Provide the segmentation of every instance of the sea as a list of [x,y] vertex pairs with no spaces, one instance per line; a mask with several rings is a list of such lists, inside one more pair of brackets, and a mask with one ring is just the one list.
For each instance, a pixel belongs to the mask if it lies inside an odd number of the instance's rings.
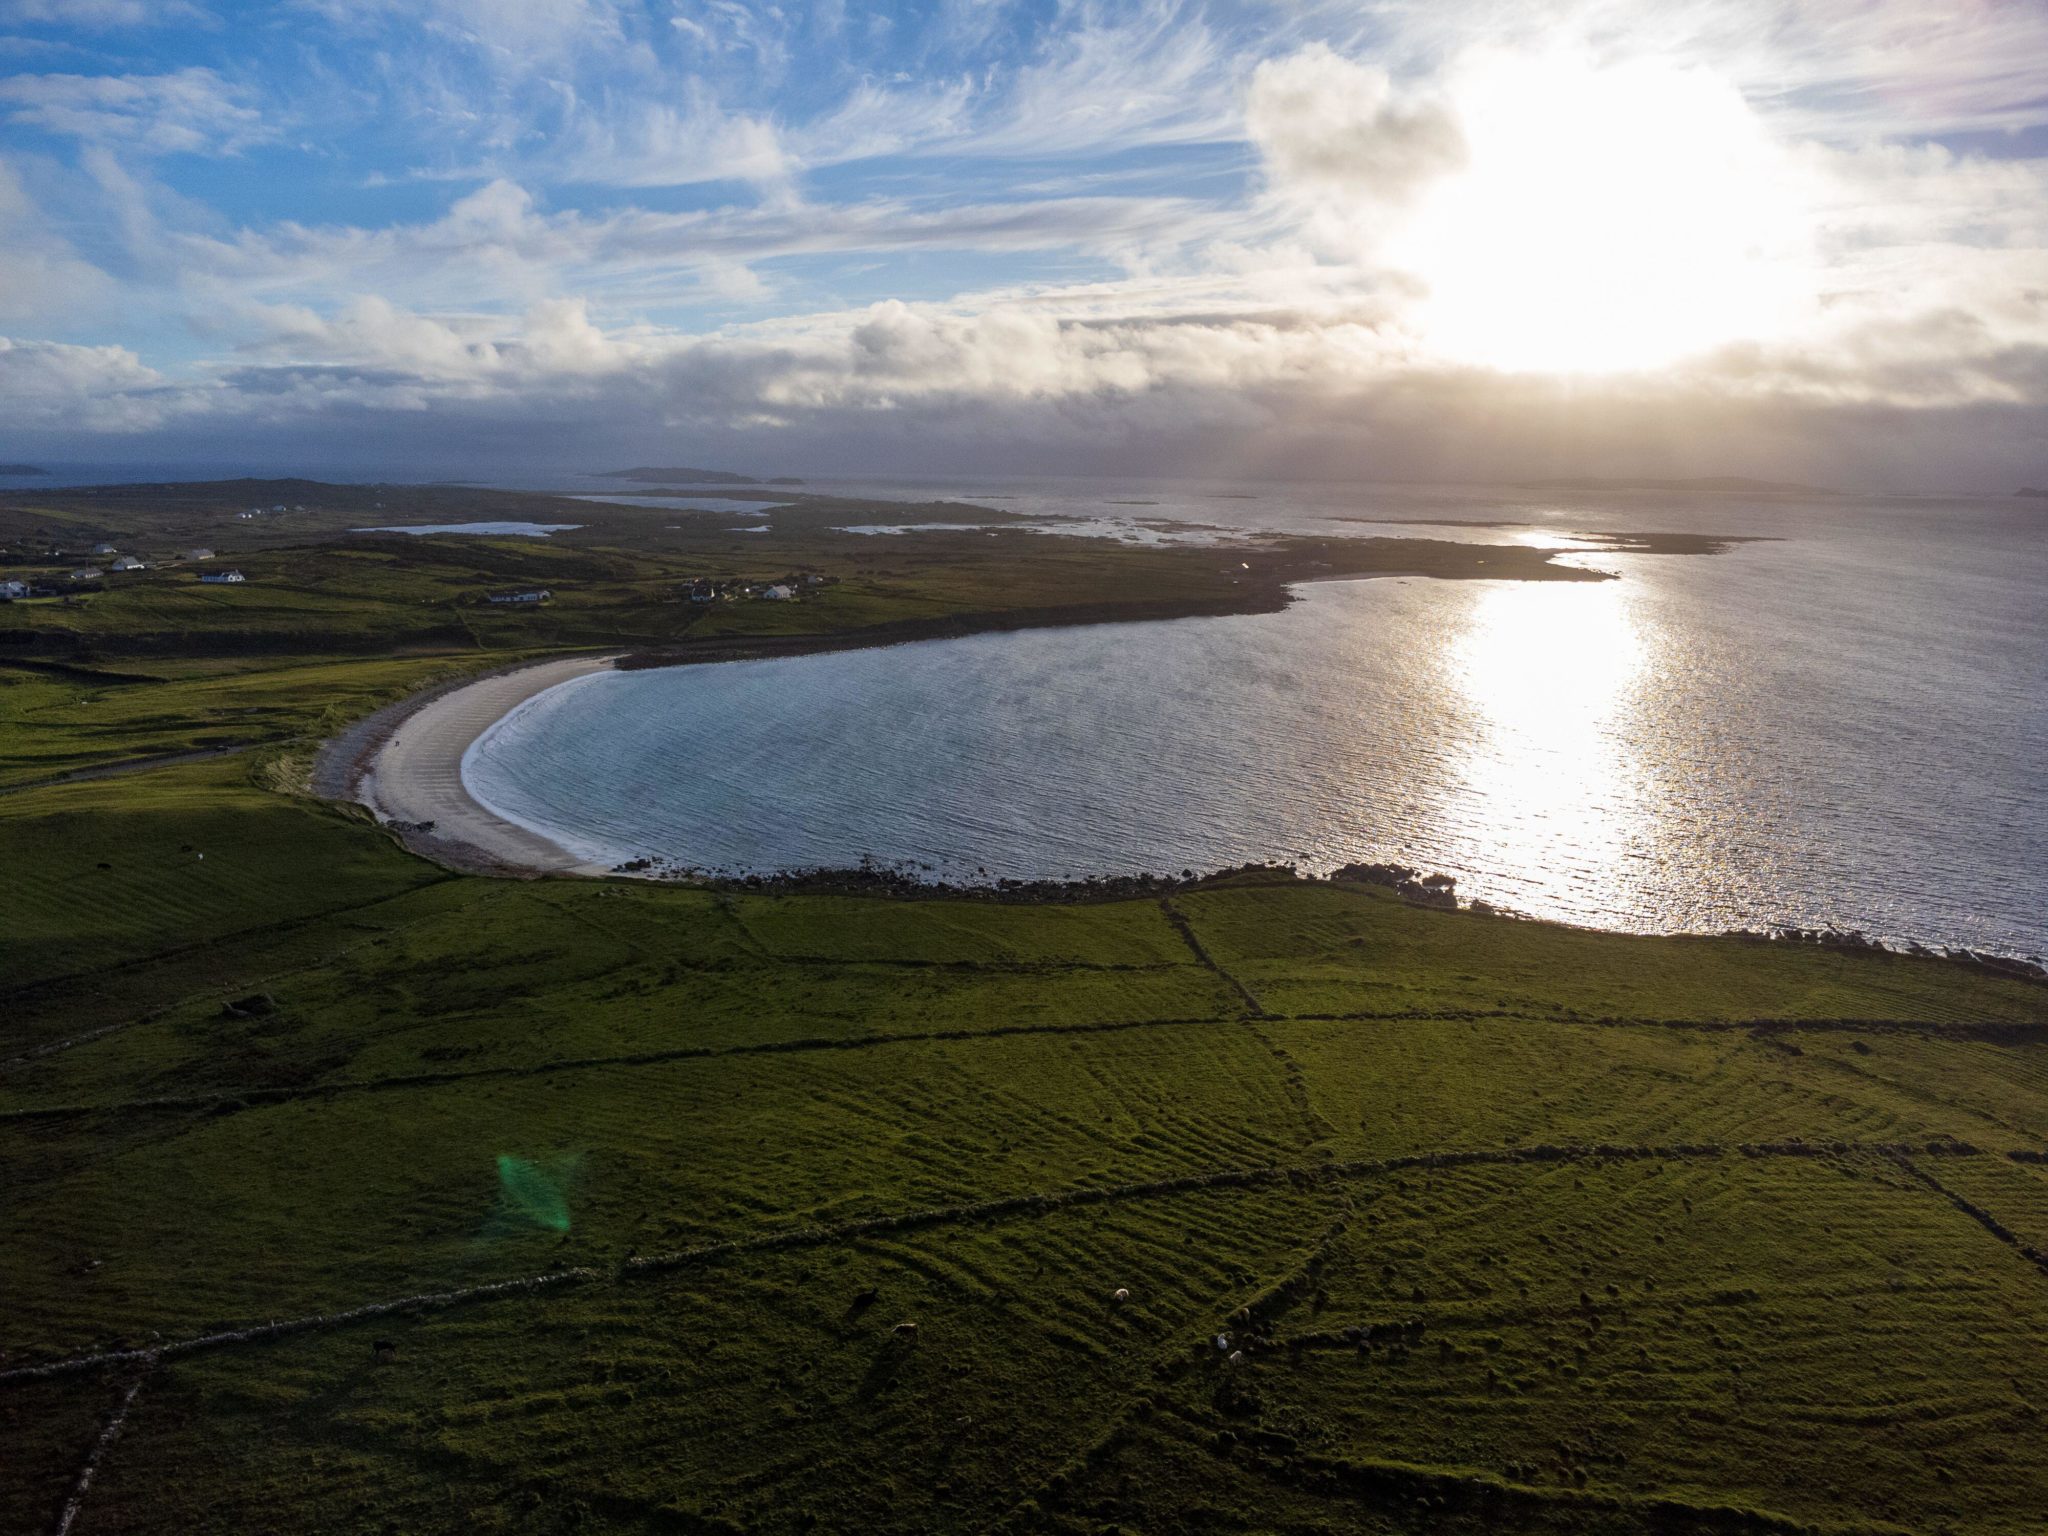
[[[1594,583],[1377,579],[1304,583],[1279,614],[1024,631],[789,659],[590,675],[532,699],[482,737],[465,761],[465,782],[482,802],[592,861],[741,875],[875,864],[933,880],[1067,879],[1284,861],[1312,874],[1360,860],[1453,875],[1459,894],[1538,917],[1627,932],[1821,927],[2040,959],[2048,937],[2048,501],[1491,485],[1324,485],[1050,479],[811,482],[804,490],[910,502],[960,500],[1106,540],[1234,545],[1273,532],[1531,543],[1617,579]],[[1709,533],[1748,540],[1712,556],[1613,553],[1582,537],[1600,531]],[[55,466],[53,480],[215,478],[215,470]],[[617,481],[530,475],[507,485],[603,496]],[[881,510],[859,522],[880,544],[895,528]]]
[[[1316,873],[1363,860],[1453,875],[1460,896],[1571,924],[1652,933],[1824,927],[2038,959],[2048,944],[2048,506],[2018,499],[1921,499],[1470,486],[963,481],[812,485],[817,489],[909,501],[958,499],[1115,539],[1233,544],[1271,531],[1532,543],[1617,579],[1594,583],[1377,579],[1304,583],[1279,614],[1023,631],[799,658],[590,675],[531,700],[478,741],[464,767],[472,794],[590,860],[744,875],[873,864],[954,883],[1206,871],[1261,860]],[[1613,530],[1709,533],[1746,539],[1715,555],[1613,554],[1582,535]]]

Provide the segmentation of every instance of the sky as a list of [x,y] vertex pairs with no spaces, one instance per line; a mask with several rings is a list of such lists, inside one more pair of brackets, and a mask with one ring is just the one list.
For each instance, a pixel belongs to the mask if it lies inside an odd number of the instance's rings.
[[813,475],[1101,474],[1454,480],[1566,474],[1745,474],[1884,491],[1999,491],[2048,482],[2048,0],[924,0],[899,4],[685,0],[0,0],[0,458],[506,476],[662,462]]

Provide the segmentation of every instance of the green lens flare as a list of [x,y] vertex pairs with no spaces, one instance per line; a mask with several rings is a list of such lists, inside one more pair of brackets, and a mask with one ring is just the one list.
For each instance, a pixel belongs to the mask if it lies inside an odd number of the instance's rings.
[[554,1231],[567,1232],[571,1224],[566,1192],[561,1182],[530,1161],[507,1154],[499,1154],[497,1164],[506,1208],[519,1219]]

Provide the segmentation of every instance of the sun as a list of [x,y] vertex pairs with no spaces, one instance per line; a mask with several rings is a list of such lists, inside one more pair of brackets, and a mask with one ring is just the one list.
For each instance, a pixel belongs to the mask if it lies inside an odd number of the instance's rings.
[[1461,72],[1452,91],[1468,148],[1465,168],[1437,185],[1392,254],[1427,288],[1420,323],[1426,348],[1445,359],[1511,371],[1575,373],[1650,369],[1738,341],[1771,339],[1788,333],[1812,303],[1808,230],[1795,159],[1773,141],[1738,90],[1704,70],[1656,60],[1607,65],[1554,56],[1480,59]]

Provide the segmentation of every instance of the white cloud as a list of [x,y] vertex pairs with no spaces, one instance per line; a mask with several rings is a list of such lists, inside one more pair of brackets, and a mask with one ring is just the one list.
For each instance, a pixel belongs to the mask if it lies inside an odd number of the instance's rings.
[[158,427],[176,408],[175,393],[130,350],[115,346],[92,347],[0,337],[0,410],[15,430],[58,427],[108,432],[130,432]]
[[1170,0],[1114,8],[1085,1],[1066,10],[1072,24],[1052,41],[1044,56],[1019,68],[1000,93],[990,120],[950,147],[966,153],[1038,157],[1143,145],[1227,140],[1238,135],[1242,62],[1203,20],[1200,11]]
[[243,91],[209,68],[192,67],[160,75],[22,74],[0,79],[0,106],[11,122],[94,143],[118,144],[149,153],[232,153],[271,136],[272,129]]
[[1312,195],[1336,192],[1390,204],[1406,203],[1424,184],[1462,168],[1467,151],[1457,119],[1442,101],[1427,98],[1403,99],[1384,70],[1341,57],[1318,43],[1288,57],[1262,62],[1253,74],[1246,106],[1246,130],[1276,180],[1290,190]]
[[765,117],[723,110],[695,83],[685,87],[681,106],[667,101],[647,101],[604,115],[586,113],[538,163],[557,180],[627,188],[685,186],[720,181],[781,182],[796,168],[776,126]]
[[12,165],[0,158],[0,324],[39,321],[54,313],[74,312],[83,307],[106,305],[116,288],[104,272],[85,260],[58,234],[26,190]]
[[396,19],[423,24],[440,35],[475,49],[514,72],[548,64],[573,51],[614,46],[625,35],[619,7],[613,0],[296,0],[297,5],[343,27],[359,29]]
[[864,79],[829,113],[784,133],[798,160],[806,166],[819,166],[911,151],[930,144],[963,138],[970,130],[972,113],[979,94],[974,81],[961,77],[896,89]]
[[21,25],[50,25],[91,30],[157,27],[194,23],[212,24],[215,19],[202,7],[187,0],[0,0],[0,24]]
[[634,208],[603,215],[545,211],[524,187],[500,179],[462,197],[438,220],[378,229],[289,225],[223,237],[189,233],[166,242],[189,284],[211,310],[252,298],[330,308],[334,296],[373,292],[418,309],[518,307],[568,292],[647,308],[710,295],[730,299],[760,297],[766,292],[754,266],[799,256],[912,251],[1014,252],[1079,249],[1133,262],[1236,227],[1192,203],[1170,198],[1077,198],[922,209],[887,200],[816,207],[792,202],[663,213]]

